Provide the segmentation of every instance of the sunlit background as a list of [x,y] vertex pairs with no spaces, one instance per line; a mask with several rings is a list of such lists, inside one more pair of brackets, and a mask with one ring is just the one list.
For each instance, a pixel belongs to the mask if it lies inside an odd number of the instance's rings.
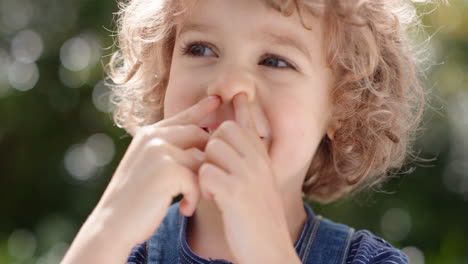
[[[0,0],[0,234],[0,263],[29,263],[46,264],[59,262],[81,225],[97,203],[132,138],[114,125],[111,118],[112,107],[108,102],[109,89],[103,85],[103,67],[108,61],[112,48],[113,13],[117,10],[115,1],[69,0]],[[452,0],[448,6],[419,8],[421,14],[436,9],[423,17],[427,32],[431,36],[432,66],[428,65],[426,86],[431,95],[431,108],[427,113],[416,148],[420,157],[437,159],[421,165],[411,175],[403,175],[382,186],[383,191],[324,206],[312,204],[316,213],[361,229],[367,229],[404,251],[414,264],[449,263],[468,263],[468,26],[468,0]]]

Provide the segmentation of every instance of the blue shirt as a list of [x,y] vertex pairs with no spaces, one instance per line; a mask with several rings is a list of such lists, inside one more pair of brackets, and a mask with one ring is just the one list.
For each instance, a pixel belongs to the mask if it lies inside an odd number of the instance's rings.
[[[358,230],[352,236],[350,246],[346,259],[346,264],[408,264],[408,257],[403,252],[393,247],[383,239],[376,236],[367,230]],[[186,237],[186,233],[187,217],[183,216],[182,221],[182,226],[180,230],[179,251],[180,260],[182,264],[225,264],[232,263],[225,260],[217,259],[204,259],[194,253],[187,244]],[[147,259],[147,241],[135,246],[128,257],[127,264],[145,264]],[[295,248],[298,253],[305,239],[306,230],[310,229],[315,216],[311,208],[305,202],[304,204],[308,217],[305,223],[300,236],[294,245]]]

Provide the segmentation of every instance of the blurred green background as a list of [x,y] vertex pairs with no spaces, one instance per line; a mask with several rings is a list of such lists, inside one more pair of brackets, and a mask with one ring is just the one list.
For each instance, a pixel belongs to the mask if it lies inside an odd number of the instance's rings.
[[[59,263],[79,228],[98,201],[131,140],[130,136],[113,124],[110,113],[112,109],[107,100],[109,91],[103,84],[103,66],[107,63],[112,50],[113,12],[118,11],[115,1],[69,0],[0,0],[0,245],[0,263]],[[468,263],[468,26],[468,0],[454,0],[448,5],[419,7],[428,34],[432,36],[430,44],[432,66],[427,71],[426,87],[431,94],[431,109],[427,111],[419,139],[415,147],[421,157],[437,159],[417,168],[414,173],[396,178],[383,185],[380,191],[324,206],[312,204],[315,212],[360,229],[364,228],[387,240],[410,256],[411,263]]]

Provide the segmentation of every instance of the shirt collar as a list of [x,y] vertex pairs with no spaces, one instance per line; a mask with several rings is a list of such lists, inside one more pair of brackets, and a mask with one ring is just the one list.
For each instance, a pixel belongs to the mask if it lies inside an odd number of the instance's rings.
[[[185,215],[181,215],[182,220],[181,225],[179,232],[179,252],[180,260],[182,264],[230,264],[231,262],[221,259],[205,259],[195,254],[190,248],[187,242],[186,237],[186,228],[188,219]],[[304,201],[304,207],[307,214],[307,219],[302,229],[300,236],[294,244],[297,253],[300,254],[300,250],[304,240],[308,235],[311,231],[312,223],[315,215],[313,211],[308,204]]]

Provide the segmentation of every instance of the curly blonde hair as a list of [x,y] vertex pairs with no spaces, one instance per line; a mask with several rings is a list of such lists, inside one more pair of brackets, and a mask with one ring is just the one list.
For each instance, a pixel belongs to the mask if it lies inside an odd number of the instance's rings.
[[[332,97],[334,108],[333,116],[340,124],[332,139],[325,136],[319,146],[303,183],[303,193],[305,197],[323,203],[334,201],[349,193],[369,188],[389,178],[388,172],[401,167],[407,156],[411,156],[411,146],[425,107],[425,93],[419,76],[417,55],[421,49],[415,50],[408,33],[410,29],[421,27],[420,20],[410,0],[260,0],[270,7],[288,17],[297,11],[304,27],[309,28],[303,18],[306,13],[321,17],[324,22],[324,44],[327,63],[333,72]],[[133,136],[138,127],[157,122],[163,118],[163,104],[175,40],[177,19],[185,13],[196,0],[132,0],[126,3],[120,3],[117,20],[119,49],[113,54],[106,70],[111,81],[106,83],[112,87],[112,101],[115,105],[114,122]]]

